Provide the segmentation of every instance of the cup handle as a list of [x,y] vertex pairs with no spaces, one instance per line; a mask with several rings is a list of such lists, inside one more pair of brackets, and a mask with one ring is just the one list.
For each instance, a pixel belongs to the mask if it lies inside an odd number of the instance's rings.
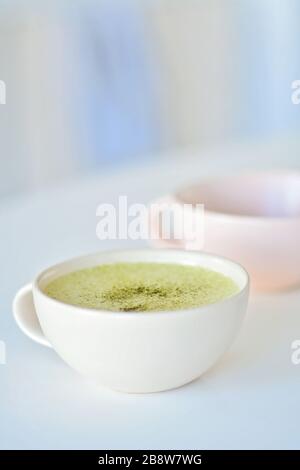
[[[187,239],[183,236],[182,238],[173,238],[165,239],[162,237],[160,215],[166,210],[172,210],[172,206],[181,206],[184,204],[174,195],[166,195],[161,198],[151,202],[149,208],[149,221],[151,232],[150,242],[154,247],[161,248],[169,248],[182,249],[192,251],[204,251],[204,246],[200,237],[200,242],[197,238],[192,240]],[[155,211],[151,210],[151,205],[155,206]],[[193,212],[191,214],[193,217]]]
[[[173,204],[178,204],[178,202],[174,196],[170,195],[167,195],[162,197],[151,202],[149,206],[149,220],[151,231],[150,243],[155,247],[160,248],[184,248],[184,244],[182,240],[174,239],[170,239],[166,240],[162,238],[160,216],[163,211]],[[151,205],[155,206],[157,210],[151,210]]]
[[34,306],[32,288],[32,284],[27,284],[18,291],[14,299],[13,304],[13,312],[15,320],[20,329],[29,337],[36,342],[43,345],[48,347],[52,347],[45,337],[42,331]]

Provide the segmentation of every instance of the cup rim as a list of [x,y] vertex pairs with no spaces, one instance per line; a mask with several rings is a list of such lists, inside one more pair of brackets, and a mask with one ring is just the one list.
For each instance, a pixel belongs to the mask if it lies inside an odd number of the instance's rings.
[[[106,315],[110,314],[111,316],[123,318],[127,317],[136,318],[148,316],[158,317],[172,314],[179,315],[201,311],[211,310],[217,305],[230,302],[241,297],[249,290],[250,282],[250,276],[244,267],[239,263],[223,256],[212,253],[190,250],[167,248],[161,249],[144,248],[140,249],[118,249],[94,252],[87,254],[70,258],[66,260],[51,266],[45,269],[38,274],[34,280],[32,286],[33,292],[35,291],[45,300],[56,306],[66,306],[78,314],[83,313],[93,316]],[[39,284],[42,278],[52,270],[57,269],[68,263],[82,260],[85,258],[92,258],[102,254],[141,254],[147,252],[160,253],[164,252],[173,253],[176,257],[176,253],[186,253],[193,255],[201,256],[205,258],[215,258],[238,268],[245,277],[245,283],[237,292],[221,300],[212,303],[189,308],[169,310],[139,311],[140,312],[130,311],[123,312],[121,311],[93,308],[83,307],[58,300],[47,295],[42,289]],[[179,262],[175,264],[185,264]]]
[[[186,185],[170,195],[174,200],[174,202],[181,203],[185,202],[182,194],[188,190],[197,186],[200,187],[205,184],[213,184],[231,179],[241,180],[241,179],[249,177],[263,177],[267,178],[280,176],[285,177],[298,177],[300,182],[300,171],[297,169],[276,169],[278,170],[244,171],[237,174],[229,174],[206,178],[192,184]],[[300,222],[300,215],[294,215],[280,216],[273,215],[269,216],[265,215],[252,215],[240,213],[234,213],[209,209],[205,209],[205,214],[218,219],[223,219],[234,222],[238,222],[239,221],[265,224],[269,222],[274,223],[283,223]]]

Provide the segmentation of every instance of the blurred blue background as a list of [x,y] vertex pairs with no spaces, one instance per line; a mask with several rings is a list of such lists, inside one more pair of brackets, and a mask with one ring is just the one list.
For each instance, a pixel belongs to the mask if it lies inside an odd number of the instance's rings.
[[193,148],[200,149],[232,142],[249,142],[285,138],[298,139],[300,135],[300,107],[291,104],[291,82],[300,78],[300,2],[296,0],[215,0],[101,1],[82,1],[0,2],[0,79],[5,81],[7,89],[6,105],[0,105],[0,195],[1,199],[95,172],[103,172],[130,165],[139,165],[150,159],[159,159],[177,149]]

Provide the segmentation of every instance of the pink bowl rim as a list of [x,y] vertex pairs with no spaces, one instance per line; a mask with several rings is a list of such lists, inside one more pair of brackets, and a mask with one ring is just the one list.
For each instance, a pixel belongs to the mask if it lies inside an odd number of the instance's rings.
[[[282,170],[262,171],[252,171],[242,172],[235,174],[230,173],[222,176],[208,177],[192,184],[186,185],[167,197],[178,203],[185,203],[184,198],[180,195],[189,189],[197,186],[199,187],[204,184],[221,182],[225,180],[235,179],[237,180],[252,177],[264,177],[268,178],[281,176],[286,177],[294,177],[299,178],[299,189],[300,187],[300,170],[280,169]],[[247,221],[248,222],[258,222],[266,224],[270,222],[284,224],[295,222],[293,223],[300,223],[300,215],[282,216],[271,216],[257,215],[237,214],[208,209],[206,209],[204,204],[205,214],[212,218],[228,220],[235,222]],[[200,200],[198,204],[202,204]]]

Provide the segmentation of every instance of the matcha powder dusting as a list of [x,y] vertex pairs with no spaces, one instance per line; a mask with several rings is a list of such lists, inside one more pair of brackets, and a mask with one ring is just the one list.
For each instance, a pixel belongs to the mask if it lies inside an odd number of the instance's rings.
[[48,296],[66,303],[89,308],[117,311],[157,311],[190,308],[216,302],[232,295],[240,290],[232,279],[214,271],[200,267],[171,264],[153,263],[117,263],[98,266],[73,272],[52,281],[44,290]]

